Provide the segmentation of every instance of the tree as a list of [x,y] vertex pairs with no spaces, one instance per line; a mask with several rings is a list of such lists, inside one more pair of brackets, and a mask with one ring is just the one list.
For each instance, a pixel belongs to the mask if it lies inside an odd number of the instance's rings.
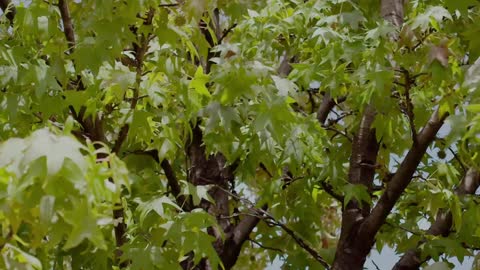
[[391,1],[299,1],[295,0],[233,1],[135,1],[57,0],[15,4],[7,0],[0,0],[2,14],[0,29],[0,187],[1,269],[261,269],[278,257],[287,269],[362,269],[371,250],[391,246],[402,256],[393,269],[417,269],[434,261],[432,268],[448,267],[450,258],[464,259],[479,248],[480,207],[475,192],[480,184],[479,159],[480,66],[478,37],[479,3],[473,0]]

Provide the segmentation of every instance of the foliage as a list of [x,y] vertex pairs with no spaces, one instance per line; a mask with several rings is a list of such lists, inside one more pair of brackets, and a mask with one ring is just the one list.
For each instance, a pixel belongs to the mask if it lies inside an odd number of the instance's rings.
[[[404,10],[405,23],[399,28],[382,18],[380,2],[337,0],[319,1],[281,0],[245,1],[204,0],[184,1],[51,0],[7,5],[2,1],[0,36],[0,268],[11,269],[200,269],[262,269],[276,259],[287,269],[340,269],[343,248],[358,245],[347,240],[358,229],[366,239],[359,251],[364,261],[350,269],[360,269],[371,248],[381,250],[386,244],[402,255],[412,251],[425,266],[430,257],[434,262],[429,269],[447,269],[451,258],[463,259],[477,249],[480,238],[480,210],[475,192],[479,184],[480,78],[479,3],[471,0],[408,1]],[[358,219],[347,220],[351,209],[356,210]],[[370,108],[374,108],[371,125],[366,125]],[[371,141],[365,141],[361,130],[366,130]]]

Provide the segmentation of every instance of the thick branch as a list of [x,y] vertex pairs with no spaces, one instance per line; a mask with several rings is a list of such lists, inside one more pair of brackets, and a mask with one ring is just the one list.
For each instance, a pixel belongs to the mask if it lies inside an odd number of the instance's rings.
[[[378,203],[371,213],[369,204],[361,205],[358,201],[353,200],[346,205],[342,213],[342,220],[341,233],[337,248],[333,265],[333,269],[340,270],[349,269],[353,270],[362,269],[368,254],[375,241],[375,236],[381,226],[398,198],[408,183],[403,187],[394,188],[394,191],[388,190],[391,185],[387,186],[386,196],[380,197],[380,202],[385,201],[382,204]],[[374,166],[375,167],[379,144],[376,139],[375,130],[371,128],[375,117],[375,108],[370,103],[364,111],[358,134],[354,138],[352,145],[352,152],[350,160],[349,182],[353,184],[360,184],[366,186],[370,192],[373,188],[373,178],[375,174]],[[398,29],[403,25],[403,8],[404,0],[381,0],[381,15]],[[415,170],[423,155],[424,150],[419,156],[417,164],[412,164],[414,167],[409,176],[405,175],[399,176],[401,181],[407,177],[411,178]],[[396,192],[396,198],[391,198],[390,192]],[[395,33],[391,35],[394,40],[399,34]],[[433,133],[432,140],[436,132]],[[384,206],[384,209],[378,206]],[[414,159],[414,163],[418,159]]]
[[5,14],[10,23],[13,24],[13,21],[16,14],[16,9],[14,5],[13,4],[12,5],[10,0],[0,0],[0,7]]
[[361,226],[359,234],[369,239],[373,239],[397,201],[408,185],[411,181],[412,177],[425,153],[427,148],[434,139],[439,130],[443,124],[447,114],[441,115],[436,111],[422,130],[418,135],[418,143],[410,149],[397,171],[387,185],[385,192],[383,194],[369,216]]
[[398,29],[403,25],[404,17],[404,0],[382,0],[381,3],[381,14],[384,19],[391,23]]
[[336,101],[331,97],[329,93],[325,93],[321,104],[317,112],[317,119],[323,127],[323,125],[325,125],[326,120],[330,112],[334,107],[336,105],[344,101],[345,101],[346,97],[339,97]]
[[[350,159],[350,166],[348,176],[349,183],[356,185],[363,185],[371,192],[373,188],[373,181],[375,173],[375,167],[379,146],[376,137],[375,129],[372,128],[376,113],[373,105],[367,105],[363,113],[362,118],[358,132],[354,137],[352,144],[352,151]],[[341,232],[334,260],[333,269],[344,269],[348,266],[352,269],[361,269],[365,261],[366,256],[370,250],[368,242],[362,241],[358,241],[358,234],[359,225],[370,212],[370,204],[362,203],[356,200],[351,200],[342,210],[342,217]]]
[[330,267],[323,257],[295,232],[283,223],[275,219],[270,213],[266,211],[266,205],[259,209],[255,207],[255,204],[247,199],[240,197],[236,195],[225,189],[219,188],[224,192],[235,198],[240,201],[250,206],[252,211],[257,214],[257,218],[264,220],[267,224],[280,227],[283,230],[294,239],[296,243],[306,251],[326,269],[330,269]]
[[[430,259],[430,256],[425,256],[422,260],[420,245],[426,241],[426,239],[422,239],[416,246],[418,247],[408,250],[396,264],[393,268],[393,270],[410,270],[419,269],[421,264]],[[452,215],[451,211],[445,211],[445,210],[438,213],[434,222],[427,231],[427,234],[435,236],[448,236],[452,225]],[[473,169],[469,169],[460,184],[454,192],[459,196],[463,196],[469,194],[474,194],[480,184],[480,172]]]
[[67,0],[59,0],[58,6],[60,11],[63,24],[64,31],[68,44],[69,48],[68,50],[70,53],[73,52],[75,44],[75,37],[73,24],[71,18]]
[[[221,258],[226,270],[233,267],[237,260],[244,242],[249,239],[249,236],[260,220],[261,213],[254,208],[252,208],[248,211],[255,213],[254,215],[247,215],[234,227],[233,232],[229,238],[225,242]],[[268,205],[264,205],[261,210],[266,210]]]

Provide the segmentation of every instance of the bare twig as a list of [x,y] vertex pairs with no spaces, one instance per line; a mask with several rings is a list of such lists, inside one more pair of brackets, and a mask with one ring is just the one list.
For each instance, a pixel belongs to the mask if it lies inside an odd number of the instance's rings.
[[421,236],[422,236],[422,233],[416,232],[404,227],[400,225],[396,225],[389,222],[386,222],[384,223],[394,228],[398,228],[408,233],[410,233],[414,235]]
[[321,181],[320,184],[325,192],[343,204],[344,200],[344,197],[341,195],[336,193],[331,185],[325,182],[326,181]]
[[449,152],[453,155],[454,159],[456,159],[459,164],[462,168],[463,171],[466,172],[467,172],[467,167],[466,169],[465,165],[456,152],[450,147],[448,147]]
[[175,7],[180,5],[180,3],[171,3],[169,4],[160,4],[157,6],[162,7]]
[[[129,99],[130,103],[130,110],[134,112],[139,99],[139,90],[142,76],[143,72],[143,64],[145,55],[148,49],[149,39],[149,33],[147,36],[141,35],[138,42],[141,45],[133,44],[135,49],[135,57],[136,79],[135,86],[133,90],[133,97]],[[128,135],[129,127],[128,123],[125,123],[120,130],[120,132],[114,144],[114,151],[116,154],[120,150],[123,143]],[[143,22],[144,25],[151,25],[153,19],[154,13],[154,9],[150,8]],[[131,31],[136,32],[136,29]]]
[[275,251],[280,253],[284,253],[284,251],[278,248],[270,247],[264,245],[253,239],[249,238],[248,240],[251,242],[264,249]]
[[221,44],[224,39],[237,25],[235,22],[234,24],[229,27],[229,28],[224,31],[222,35],[218,41],[218,44]]
[[280,222],[275,219],[270,215],[269,214],[268,218],[264,219],[265,221],[269,222],[274,225],[279,227],[294,239],[296,243],[306,251],[317,261],[326,269],[330,269],[329,265],[321,255],[316,251],[306,242],[295,232],[288,227],[284,224]]
[[333,139],[336,135],[340,135],[344,137],[349,141],[351,142],[353,141],[351,137],[346,134],[346,133],[336,129],[330,126],[326,127],[323,127],[327,130],[333,131],[336,133],[330,138]]
[[219,189],[225,192],[231,196],[249,205],[253,211],[260,214],[258,217],[266,222],[281,228],[284,231],[294,239],[296,243],[306,251],[326,269],[330,269],[329,265],[321,255],[316,251],[302,238],[295,232],[283,223],[277,220],[268,212],[264,209],[256,207],[254,203],[231,192],[219,186],[218,187]]

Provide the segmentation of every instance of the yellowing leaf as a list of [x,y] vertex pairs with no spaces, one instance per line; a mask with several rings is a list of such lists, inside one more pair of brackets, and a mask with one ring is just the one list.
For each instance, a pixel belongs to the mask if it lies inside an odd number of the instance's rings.
[[191,81],[188,88],[192,88],[198,93],[205,96],[210,97],[211,95],[206,86],[206,85],[209,81],[209,76],[203,72],[203,67],[199,66],[196,71],[194,77]]

